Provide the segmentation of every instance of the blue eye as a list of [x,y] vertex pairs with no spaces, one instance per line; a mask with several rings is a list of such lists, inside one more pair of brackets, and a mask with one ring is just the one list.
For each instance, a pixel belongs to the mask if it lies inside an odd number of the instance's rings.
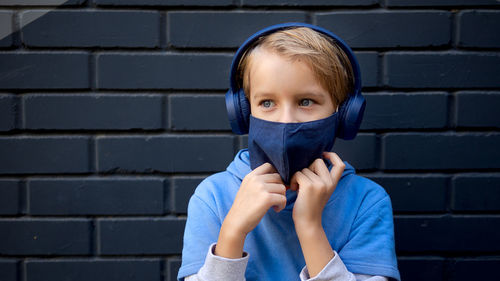
[[300,102],[300,106],[306,106],[304,107],[310,106],[314,103],[313,102],[311,99],[302,99]]
[[266,108],[268,108],[274,105],[274,102],[270,100],[265,100],[261,102],[261,105]]

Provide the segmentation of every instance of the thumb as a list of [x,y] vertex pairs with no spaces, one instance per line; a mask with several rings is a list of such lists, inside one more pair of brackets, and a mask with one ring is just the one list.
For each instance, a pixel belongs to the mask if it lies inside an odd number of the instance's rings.
[[290,185],[289,186],[290,190],[295,191],[297,191],[299,187],[299,183],[298,185],[296,174],[298,173],[295,173],[292,177],[290,181]]

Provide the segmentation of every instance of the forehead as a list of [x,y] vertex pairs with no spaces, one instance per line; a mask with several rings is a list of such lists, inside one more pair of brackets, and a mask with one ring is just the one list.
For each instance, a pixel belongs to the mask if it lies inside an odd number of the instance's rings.
[[249,66],[248,73],[250,87],[250,95],[259,94],[282,93],[303,93],[328,94],[328,92],[321,84],[312,70],[309,64],[302,59],[291,59],[272,51],[260,50],[253,54],[252,62]]
[[286,51],[275,49],[269,46],[265,46],[257,45],[248,55],[243,70],[242,77],[248,81],[242,81],[244,85],[247,82],[247,86],[251,86],[251,78],[250,80],[251,72],[255,71],[256,65],[260,67],[269,63],[270,58],[278,58],[291,64],[301,64],[307,74],[314,77],[316,81],[322,85],[325,88],[330,89],[327,80],[332,77],[327,77],[324,70],[324,66],[317,62],[317,58],[313,58],[310,54],[299,53]]

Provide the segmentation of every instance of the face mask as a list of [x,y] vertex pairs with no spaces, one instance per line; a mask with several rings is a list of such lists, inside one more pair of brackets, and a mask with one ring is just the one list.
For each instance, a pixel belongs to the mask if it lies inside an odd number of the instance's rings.
[[326,151],[331,151],[334,143],[336,130],[338,121],[338,113],[335,113],[324,119],[301,123],[284,123],[267,121],[250,116],[248,142],[251,170],[267,162],[273,165],[281,177],[285,185],[289,186],[291,178],[296,172],[308,167],[312,162],[318,158],[322,158],[322,153]]

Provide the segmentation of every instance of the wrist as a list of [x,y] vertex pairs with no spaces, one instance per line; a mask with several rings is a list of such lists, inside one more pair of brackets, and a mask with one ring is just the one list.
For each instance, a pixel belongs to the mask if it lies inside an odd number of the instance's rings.
[[324,232],[323,225],[322,227],[321,222],[317,223],[318,222],[298,222],[300,223],[295,223],[295,228],[296,232],[299,237],[299,239],[302,237],[306,238],[309,237],[313,237],[317,235],[319,233]]
[[215,255],[223,257],[228,258],[234,259],[241,258],[243,254],[243,248],[246,235],[245,233],[238,231],[233,228],[222,225],[215,250]]
[[225,240],[232,241],[239,241],[243,240],[244,241],[246,237],[246,233],[243,232],[234,227],[228,226],[226,226],[223,224],[220,230],[220,232],[219,237],[223,237]]
[[317,220],[306,219],[308,220],[294,220],[294,224],[296,232],[299,234],[299,232],[301,233],[305,233],[316,232],[323,229],[321,221],[321,219]]
[[246,230],[244,225],[243,225],[237,220],[232,220],[228,215],[223,222],[220,229],[219,236],[220,237],[221,235],[228,239],[235,240],[245,239],[247,234]]

